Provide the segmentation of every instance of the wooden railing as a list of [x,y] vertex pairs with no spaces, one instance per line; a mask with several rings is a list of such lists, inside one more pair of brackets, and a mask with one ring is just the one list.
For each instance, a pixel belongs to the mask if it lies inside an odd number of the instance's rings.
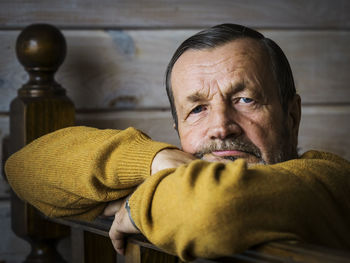
[[[23,30],[18,39],[16,48],[18,59],[29,74],[29,81],[18,91],[18,95],[11,104],[10,115],[10,138],[8,148],[9,154],[18,150],[36,138],[58,129],[74,125],[74,105],[65,94],[65,90],[54,80],[54,74],[64,59],[66,51],[65,39],[58,29],[48,25],[34,25]],[[143,236],[139,235],[129,237],[125,256],[117,255],[112,246],[108,236],[111,220],[99,218],[92,222],[83,222],[64,219],[57,219],[47,218],[27,203],[22,201],[13,194],[12,199],[12,228],[17,235],[30,242],[32,249],[25,262],[65,262],[57,252],[55,246],[60,239],[70,235],[72,247],[72,262],[136,262],[182,262],[175,256],[167,254],[147,241]],[[307,244],[283,241],[284,242],[273,242],[256,247],[237,255],[216,259],[198,259],[194,262],[350,262],[350,254],[345,252],[332,250]]]
[[[324,262],[350,262],[350,253],[304,243],[300,243],[293,241],[282,241],[278,242],[271,242],[248,250],[243,253],[215,259],[198,259],[192,262],[200,263],[211,262],[240,262],[245,263],[290,262],[306,262],[304,263],[317,262],[321,263]],[[141,235],[133,235],[128,238],[126,254],[125,256],[116,255],[117,262],[133,262],[137,263],[146,262],[183,262],[175,256],[167,254],[160,249],[148,242],[146,238]],[[108,232],[112,222],[112,219],[97,218],[94,222],[81,222],[72,220],[50,219],[51,221],[71,227],[73,235],[80,236],[88,235],[91,238],[98,236],[101,243],[110,247],[110,242]],[[86,257],[90,253],[84,250],[84,246],[76,243],[74,246],[80,248],[72,252],[78,258],[75,262],[108,262],[106,261],[90,261]],[[71,237],[77,242],[82,242],[82,238]],[[99,252],[94,251],[101,254],[97,255],[103,257],[104,249]],[[85,247],[87,251],[89,247]]]

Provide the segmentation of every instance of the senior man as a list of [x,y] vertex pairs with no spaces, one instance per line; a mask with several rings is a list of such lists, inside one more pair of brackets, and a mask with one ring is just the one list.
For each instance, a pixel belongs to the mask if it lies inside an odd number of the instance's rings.
[[[10,184],[19,196],[32,204],[49,216],[68,217],[91,220],[100,215],[116,215],[109,234],[118,253],[124,253],[124,234],[141,232],[156,245],[187,260],[197,257],[216,257],[241,252],[249,247],[269,241],[285,239],[301,240],[334,247],[346,249],[350,248],[350,203],[347,196],[350,191],[350,165],[348,161],[329,153],[310,151],[298,156],[297,143],[300,114],[300,98],[296,93],[289,64],[281,49],[271,40],[251,29],[239,25],[222,24],[200,32],[186,40],[175,53],[167,69],[167,89],[174,119],[174,126],[180,137],[183,152],[170,145],[150,140],[147,136],[132,128],[123,131],[115,130],[100,130],[84,127],[67,128],[40,138],[13,155],[6,164],[6,171]],[[37,191],[28,191],[35,186]]]

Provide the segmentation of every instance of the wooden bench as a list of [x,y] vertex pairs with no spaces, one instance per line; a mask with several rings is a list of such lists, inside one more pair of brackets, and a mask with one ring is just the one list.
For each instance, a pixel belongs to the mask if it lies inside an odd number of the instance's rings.
[[[8,146],[9,153],[13,153],[36,138],[53,131],[61,128],[74,125],[74,105],[65,94],[65,90],[54,80],[54,75],[64,59],[66,51],[65,39],[58,29],[47,25],[29,27],[23,30],[17,41],[17,53],[19,60],[28,72],[30,77],[28,82],[18,91],[18,95],[11,104],[10,117],[10,138]],[[30,242],[32,249],[25,262],[65,262],[54,247],[61,238],[70,236],[72,245],[72,262],[181,262],[177,257],[165,253],[150,243],[141,235],[131,236],[128,240],[127,248],[125,257],[116,254],[108,237],[108,233],[112,220],[99,218],[92,222],[83,222],[64,219],[47,218],[27,203],[20,200],[13,193],[12,200],[12,228],[16,234]],[[350,253],[307,244],[283,241],[284,242],[273,242],[250,249],[241,254],[214,260],[198,259],[194,262],[350,262]]]

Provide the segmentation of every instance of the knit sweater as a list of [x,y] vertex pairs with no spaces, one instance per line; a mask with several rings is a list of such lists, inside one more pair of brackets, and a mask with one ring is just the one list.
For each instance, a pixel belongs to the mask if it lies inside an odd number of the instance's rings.
[[142,233],[155,245],[170,253],[178,255],[182,260],[190,260],[199,257],[209,258],[228,255],[241,252],[252,246],[274,240],[300,240],[343,249],[350,249],[350,162],[330,153],[311,151],[304,154],[298,159],[272,165],[256,165],[248,167],[246,161],[241,159],[226,164],[220,163],[211,163],[200,160],[172,169],[166,169],[150,176],[150,171],[153,158],[162,149],[175,147],[169,144],[153,141],[142,133],[132,128],[124,130],[101,130],[85,127],[73,127],[60,130],[37,139],[9,158],[5,168],[8,181],[19,197],[29,202],[45,214],[52,217],[67,217],[85,220],[92,220],[101,213],[108,202],[126,196],[134,191],[129,201],[133,220]]

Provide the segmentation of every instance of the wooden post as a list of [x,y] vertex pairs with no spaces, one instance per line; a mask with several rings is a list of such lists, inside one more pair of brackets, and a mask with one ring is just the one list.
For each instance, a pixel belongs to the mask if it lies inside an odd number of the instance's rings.
[[140,263],[142,262],[141,255],[141,247],[137,244],[129,242],[127,245],[126,250],[125,259],[125,263]]
[[101,262],[110,263],[115,263],[116,261],[117,256],[110,239],[109,237],[105,237],[91,232],[86,231],[85,233],[84,231],[84,255],[85,259],[84,262],[87,263],[97,263]]
[[[17,40],[16,47],[17,57],[29,75],[29,81],[18,90],[18,95],[12,102],[10,108],[10,153],[13,153],[40,136],[56,130],[62,128],[74,125],[75,112],[74,105],[65,94],[65,90],[55,81],[54,75],[58,68],[62,63],[66,54],[66,43],[63,35],[58,29],[50,25],[42,24],[36,24],[29,26],[22,31]],[[69,228],[48,221],[34,208],[13,194],[11,200],[11,208],[12,228],[15,234],[31,243],[32,249],[25,262],[64,262],[56,250],[56,244],[59,239],[69,234]],[[28,189],[28,191],[34,191],[37,189]]]

